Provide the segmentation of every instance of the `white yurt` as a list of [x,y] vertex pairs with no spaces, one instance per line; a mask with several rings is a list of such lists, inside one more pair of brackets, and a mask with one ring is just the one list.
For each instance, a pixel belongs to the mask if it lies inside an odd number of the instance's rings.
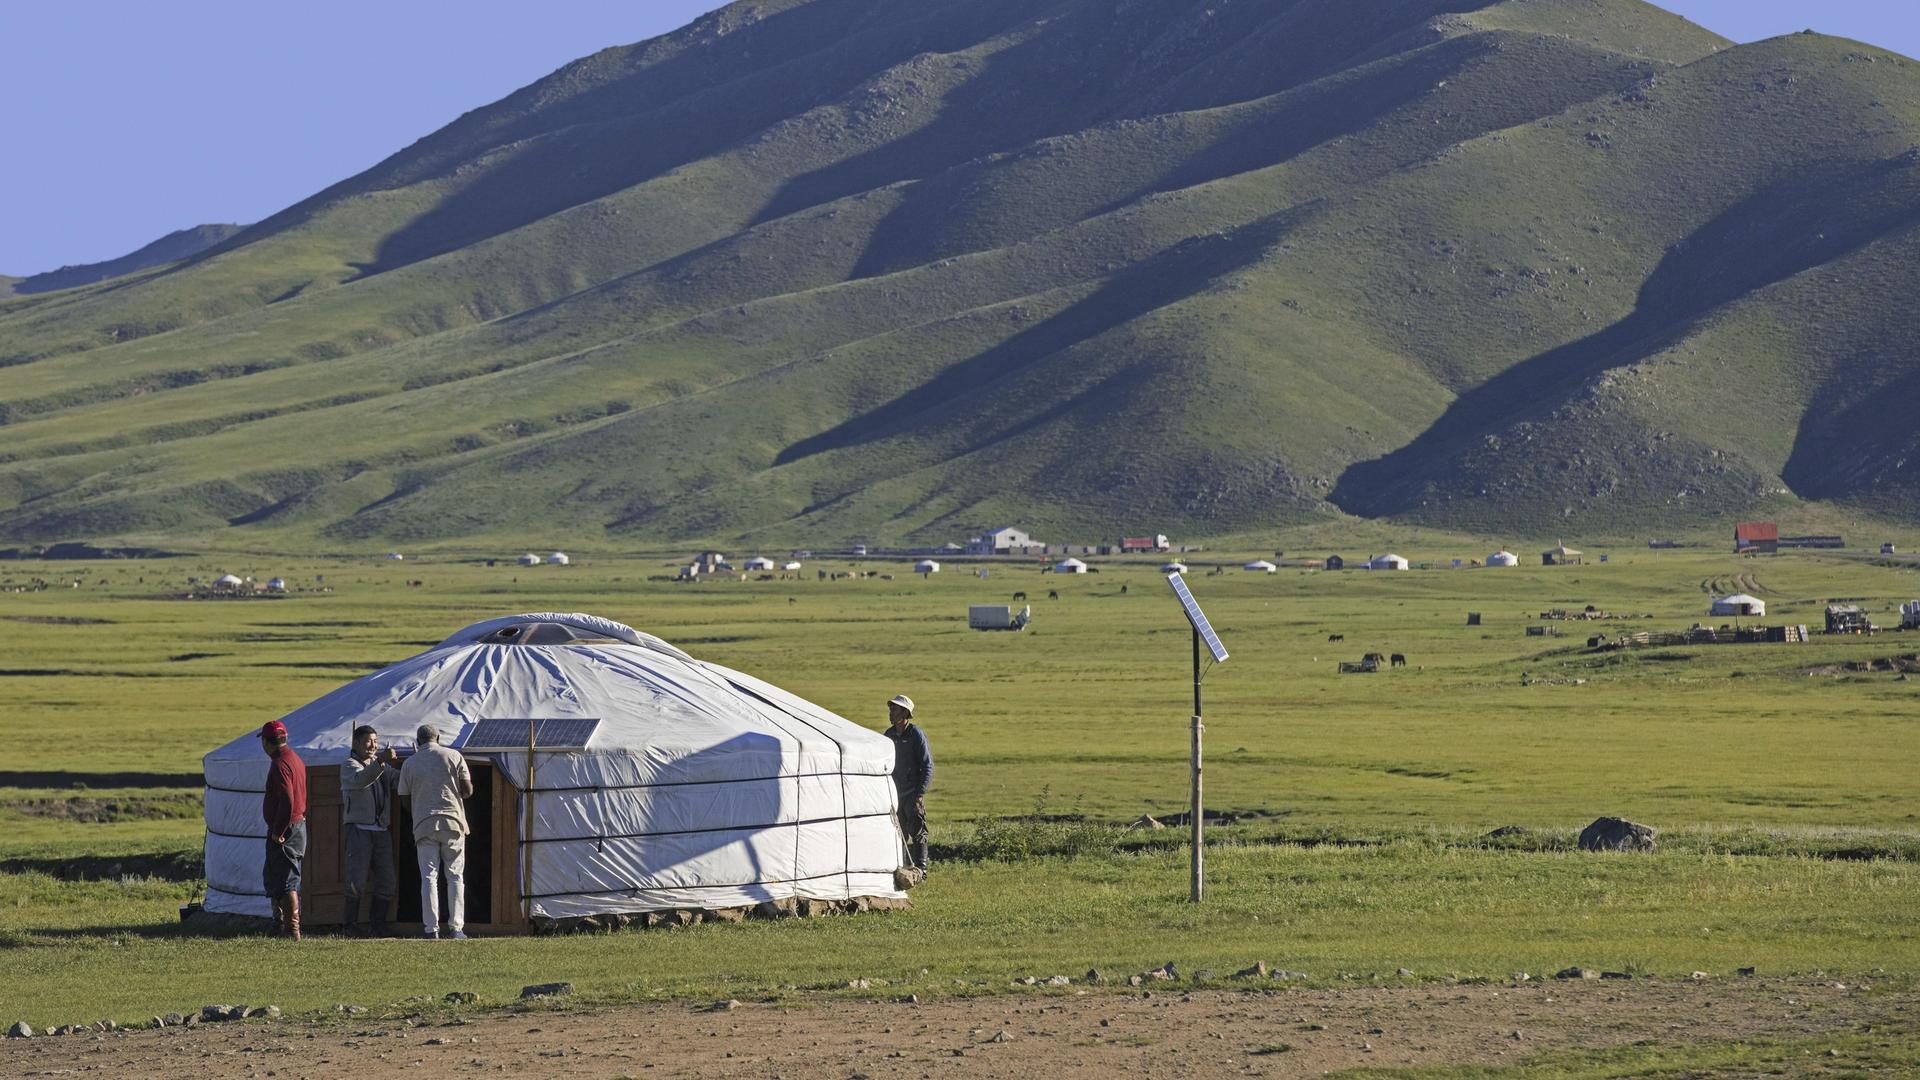
[[394,561],[401,561],[405,558],[404,554],[396,552],[389,552],[385,557],[386,559]]
[[769,557],[757,556],[747,560],[744,565],[744,569],[748,571],[770,571],[776,569],[776,563]]
[[278,577],[274,577],[267,582],[266,587],[269,591],[284,592],[287,588],[287,584],[284,578]]
[[917,562],[914,567],[914,573],[927,574],[936,573],[940,571],[940,565],[937,561],[930,559],[924,559]]
[[1088,572],[1088,564],[1079,559],[1070,557],[1055,564],[1054,569],[1055,573],[1070,574],[1083,574]]
[[1410,566],[1409,560],[1394,554],[1378,555],[1369,560],[1368,566],[1369,570],[1408,570]]
[[1278,568],[1276,564],[1265,560],[1257,560],[1243,565],[1243,570],[1250,572],[1276,573]]
[[1513,553],[1503,549],[1488,556],[1484,565],[1490,567],[1517,567],[1520,559]]
[[212,582],[213,586],[221,588],[237,588],[244,584],[243,579],[236,575],[228,573],[218,577]]
[[1188,567],[1184,564],[1177,561],[1166,563],[1161,568],[1162,574],[1180,574],[1185,575],[1188,571]]
[[1734,594],[1714,600],[1710,610],[1710,615],[1731,617],[1740,616],[1766,616],[1766,606],[1764,601],[1747,594]]
[[537,566],[541,564],[541,559],[537,554],[531,553],[524,553],[517,560],[520,566]]
[[[411,748],[417,725],[431,721],[474,770],[466,892],[471,925],[498,930],[536,929],[594,916],[600,926],[653,912],[760,908],[763,913],[904,906],[904,849],[891,774],[895,754],[890,740],[756,678],[694,658],[658,638],[592,615],[544,613],[490,619],[461,629],[433,648],[335,690],[283,717],[291,743],[308,767],[311,833],[302,901],[315,925],[339,920],[338,772],[355,726],[375,726],[384,743]],[[253,730],[204,756],[207,912],[265,917],[261,801],[268,764]],[[403,822],[394,829],[397,859],[410,861],[410,832]],[[530,719],[539,723],[537,752],[524,750]],[[474,917],[481,898],[492,899],[486,918]],[[492,885],[476,894],[475,881],[484,871]]]
[[549,554],[546,558],[546,562],[551,565],[569,565],[571,561],[569,556],[565,552],[555,551]]

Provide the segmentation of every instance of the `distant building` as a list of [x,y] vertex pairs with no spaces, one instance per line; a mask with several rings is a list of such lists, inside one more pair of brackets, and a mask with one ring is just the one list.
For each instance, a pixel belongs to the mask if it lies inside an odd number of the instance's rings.
[[747,560],[744,565],[745,571],[771,571],[776,569],[776,563],[769,557],[757,556]]
[[525,553],[518,557],[518,564],[522,566],[535,566],[540,565],[541,561],[540,557],[536,554],[532,553]]
[[1896,544],[1889,542],[1881,544],[1880,553],[1884,555],[1890,555],[1897,554],[1898,550]]
[[1278,568],[1276,564],[1265,560],[1257,560],[1243,565],[1243,570],[1250,572],[1261,572],[1271,574],[1276,573]]
[[1009,526],[993,530],[969,540],[965,547],[965,553],[971,555],[989,555],[1024,554],[1030,549],[1044,546],[1022,530]]
[[939,572],[941,568],[939,563],[931,559],[923,559],[916,563],[914,567],[915,572],[923,575],[929,575],[933,573]]
[[1183,563],[1178,561],[1174,561],[1166,564],[1161,567],[1161,572],[1167,574],[1178,574],[1183,575],[1188,572],[1188,567]]
[[1055,573],[1068,574],[1084,574],[1088,572],[1088,564],[1077,558],[1067,558],[1057,563],[1054,568]]
[[1763,601],[1746,594],[1734,594],[1714,600],[1711,606],[1710,615],[1722,617],[1737,617],[1741,616],[1762,617],[1766,616],[1766,605]]
[[1326,570],[1333,571],[1345,570],[1345,562],[1343,557],[1337,554],[1328,556],[1324,564]]
[[1845,547],[1844,537],[1836,535],[1812,535],[1808,536],[1779,537],[1778,547],[1782,549],[1841,549]]
[[1410,569],[1410,564],[1408,560],[1395,554],[1384,554],[1369,559],[1368,570],[1395,570],[1402,571]]
[[1569,548],[1562,542],[1542,553],[1542,566],[1566,566],[1583,564],[1583,553],[1577,550]]
[[571,560],[566,553],[558,551],[553,551],[547,557],[546,562],[551,565],[569,565]]
[[1777,524],[1772,522],[1746,522],[1735,525],[1735,553],[1761,553],[1770,554],[1778,551],[1780,544],[1780,537]]
[[1503,549],[1488,556],[1485,565],[1489,567],[1517,567],[1521,561],[1516,555]]

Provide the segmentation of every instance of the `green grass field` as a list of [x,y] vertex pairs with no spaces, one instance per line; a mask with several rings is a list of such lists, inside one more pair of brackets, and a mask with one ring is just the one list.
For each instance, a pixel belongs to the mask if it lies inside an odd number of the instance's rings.
[[[0,778],[0,1020],[130,1019],[231,997],[307,1010],[472,989],[497,1002],[526,982],[569,978],[591,999],[722,996],[879,978],[923,993],[980,992],[1026,974],[1138,971],[1167,961],[1223,974],[1260,958],[1328,983],[1408,967],[1423,978],[1548,971],[1571,963],[1681,976],[1696,969],[1920,974],[1911,914],[1920,901],[1920,685],[1888,672],[1811,676],[1807,670],[1920,651],[1920,634],[1590,654],[1587,635],[1704,623],[1709,591],[1738,583],[1770,602],[1769,623],[1818,623],[1827,598],[1858,598],[1884,626],[1899,602],[1920,595],[1920,572],[1859,559],[1800,554],[1763,559],[1638,549],[1581,568],[1207,575],[1209,556],[1192,556],[1192,585],[1234,654],[1207,675],[1208,806],[1250,813],[1216,834],[1209,903],[1186,906],[1184,857],[1174,832],[1131,832],[1116,851],[1081,856],[947,862],[904,914],[590,937],[480,941],[451,952],[400,942],[373,971],[334,962],[367,945],[319,938],[297,953],[276,941],[183,937],[173,929],[199,839],[197,758],[207,750],[479,618],[526,610],[585,610],[625,621],[878,728],[888,695],[914,695],[940,764],[931,806],[941,847],[965,849],[979,822],[1046,808],[1117,824],[1184,806],[1190,699],[1188,633],[1153,559],[1071,578],[997,564],[983,581],[961,562],[924,581],[899,561],[860,564],[894,580],[816,581],[847,561],[810,561],[803,581],[664,582],[674,556],[580,556],[573,567],[489,567],[450,556],[390,561],[253,556],[0,566],[0,581],[54,580],[61,588],[0,595],[1,670],[9,743]],[[1572,832],[1604,813],[1661,827],[1664,850],[1648,857],[1571,852]],[[301,591],[282,601],[183,601],[186,577],[225,572],[286,577]],[[1033,598],[1034,626],[1023,635],[968,632],[966,604],[1005,601],[1017,590]],[[1561,637],[1526,637],[1542,610],[1588,606],[1652,619],[1560,624]],[[1374,650],[1407,654],[1405,670],[1342,677],[1335,664]],[[1483,551],[1403,550],[1437,565]],[[1496,844],[1478,838],[1508,823],[1534,832]]]

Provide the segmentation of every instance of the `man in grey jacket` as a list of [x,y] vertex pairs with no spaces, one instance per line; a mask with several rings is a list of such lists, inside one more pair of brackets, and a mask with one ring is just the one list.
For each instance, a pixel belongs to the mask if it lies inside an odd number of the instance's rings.
[[[388,934],[386,920],[398,886],[390,826],[392,804],[399,773],[399,757],[390,749],[381,749],[375,728],[363,725],[354,731],[350,757],[342,766],[339,776],[343,803],[342,822],[346,858],[344,922],[350,935],[384,937]],[[370,931],[361,922],[360,911],[363,896],[369,900]]]
[[[464,861],[466,836],[470,833],[463,802],[475,793],[469,769],[462,755],[439,744],[439,731],[431,724],[423,724],[416,730],[417,751],[401,768],[396,794],[409,802],[421,882],[423,934],[426,938],[446,937],[464,940]],[[448,906],[446,922],[441,923],[438,896],[439,877],[444,873],[447,883]]]

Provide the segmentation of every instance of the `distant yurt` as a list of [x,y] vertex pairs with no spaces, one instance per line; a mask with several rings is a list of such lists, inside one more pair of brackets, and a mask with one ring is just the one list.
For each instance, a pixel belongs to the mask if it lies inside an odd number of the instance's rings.
[[1503,549],[1492,554],[1486,558],[1485,565],[1489,567],[1517,567],[1520,563],[1518,556],[1511,552]]
[[1276,573],[1278,568],[1276,564],[1265,560],[1257,560],[1243,565],[1243,570],[1250,572]]
[[746,571],[770,571],[776,569],[776,563],[770,558],[762,556],[757,556],[748,559],[743,566]]
[[1766,615],[1766,605],[1764,601],[1746,594],[1734,594],[1714,600],[1709,611],[1711,615],[1724,617],[1753,616],[1757,617]]
[[389,552],[385,557],[386,559],[394,561],[400,561],[405,559],[404,554],[396,552]]
[[924,559],[917,562],[914,567],[914,572],[925,575],[939,572],[941,567],[937,561],[930,559]]
[[1901,605],[1902,630],[1911,630],[1920,629],[1920,599]]
[[284,578],[278,577],[270,578],[265,587],[270,591],[279,592],[284,592],[287,588],[287,584]]
[[1395,570],[1404,571],[1410,568],[1409,560],[1394,554],[1386,554],[1372,557],[1368,563],[1368,570]]
[[1160,569],[1163,574],[1184,574],[1188,573],[1188,567],[1184,564],[1175,560],[1164,565]]
[[554,551],[547,556],[545,561],[551,565],[569,565],[571,560],[566,553],[558,551]]
[[1055,564],[1054,569],[1055,573],[1070,574],[1083,574],[1088,572],[1088,564],[1078,558],[1067,558]]
[[[431,722],[470,765],[476,790],[466,807],[472,829],[465,880],[468,928],[501,931],[618,924],[659,912],[795,913],[904,906],[905,854],[893,781],[894,750],[891,741],[766,682],[691,656],[658,638],[592,615],[545,613],[490,619],[459,630],[432,649],[341,687],[284,717],[291,744],[307,765],[311,831],[301,900],[309,925],[339,923],[343,911],[338,772],[355,726],[373,725],[385,742],[411,748],[417,725]],[[252,730],[204,757],[206,912],[265,917],[261,801],[269,762]],[[393,830],[397,860],[411,867],[411,829],[402,821]],[[418,895],[400,897],[395,922],[417,922]]]
[[518,557],[518,564],[522,566],[537,566],[541,564],[541,558],[537,554],[531,553],[525,553]]
[[244,584],[243,579],[236,575],[229,573],[218,577],[211,583],[215,588],[238,588]]

